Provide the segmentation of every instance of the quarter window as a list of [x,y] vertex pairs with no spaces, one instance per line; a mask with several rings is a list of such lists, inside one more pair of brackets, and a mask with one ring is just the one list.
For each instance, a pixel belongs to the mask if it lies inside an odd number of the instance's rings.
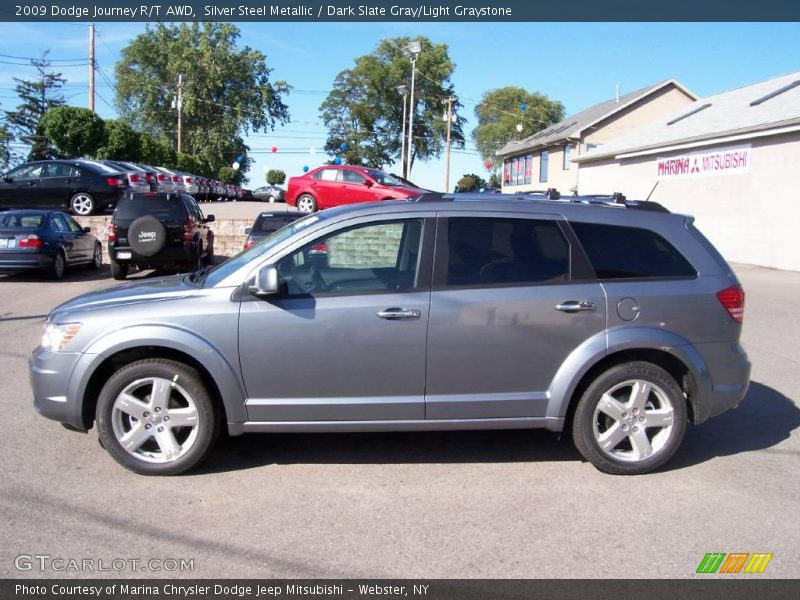
[[598,278],[603,279],[650,278],[667,277],[697,277],[697,272],[682,254],[669,242],[657,233],[645,229],[612,225],[573,222],[571,224],[593,267]]
[[483,218],[450,218],[448,226],[449,247],[447,281],[447,286],[510,284],[526,284],[569,280],[569,246],[558,225],[552,221],[523,219]]

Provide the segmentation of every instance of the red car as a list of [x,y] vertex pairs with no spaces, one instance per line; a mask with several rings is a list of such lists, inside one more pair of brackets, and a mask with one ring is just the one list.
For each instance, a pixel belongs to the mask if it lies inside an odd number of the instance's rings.
[[424,190],[409,186],[393,176],[374,168],[346,165],[327,165],[315,169],[301,176],[289,178],[286,196],[286,203],[305,212],[311,212],[344,204],[408,198],[422,194]]

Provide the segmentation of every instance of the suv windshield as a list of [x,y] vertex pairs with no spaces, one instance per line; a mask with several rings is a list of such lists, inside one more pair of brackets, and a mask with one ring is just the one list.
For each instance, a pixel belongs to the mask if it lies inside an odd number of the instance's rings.
[[383,185],[390,186],[403,186],[404,184],[393,176],[386,173],[377,169],[366,168],[364,171],[379,183]]
[[204,279],[204,286],[212,287],[248,263],[257,259],[267,253],[278,244],[289,238],[302,229],[318,221],[320,216],[311,214],[274,232],[257,243],[226,261],[208,273]]

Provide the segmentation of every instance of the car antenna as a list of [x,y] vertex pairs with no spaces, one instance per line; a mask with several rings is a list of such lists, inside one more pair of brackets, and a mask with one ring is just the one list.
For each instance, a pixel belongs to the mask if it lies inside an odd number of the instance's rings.
[[645,202],[648,202],[650,199],[653,193],[660,182],[660,180],[657,180],[650,192],[645,200]]

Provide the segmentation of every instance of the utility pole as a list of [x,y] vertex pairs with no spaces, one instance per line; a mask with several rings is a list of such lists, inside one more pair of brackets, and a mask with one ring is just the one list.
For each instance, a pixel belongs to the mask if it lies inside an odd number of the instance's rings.
[[407,95],[408,91],[406,85],[401,85],[397,87],[398,93],[402,94],[403,100],[402,129],[401,142],[401,172],[403,177],[406,178],[406,162],[405,164],[406,156],[405,148],[406,140],[406,127],[407,105]]
[[452,111],[452,104],[455,98],[451,97],[446,100],[447,106],[446,116],[445,117],[447,125],[446,144],[446,159],[445,182],[445,187],[444,189],[445,193],[449,193],[450,163],[451,137]]
[[89,108],[93,113],[95,110],[95,28],[94,24],[90,24],[89,27]]
[[179,74],[178,78],[177,95],[176,103],[177,113],[177,152],[182,153],[182,103],[183,99],[182,94],[183,83],[182,74]]

